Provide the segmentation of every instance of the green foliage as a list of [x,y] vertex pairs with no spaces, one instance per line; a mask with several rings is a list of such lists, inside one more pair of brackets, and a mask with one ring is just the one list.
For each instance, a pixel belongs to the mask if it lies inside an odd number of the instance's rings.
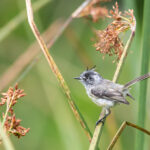
[[[150,31],[149,27],[150,19],[149,13],[150,15],[150,10],[148,6],[150,5],[150,1],[149,0],[145,0],[144,7],[144,13],[142,31],[142,39],[141,37],[142,43],[142,53],[141,70],[141,74],[145,74],[145,73],[149,72],[149,63],[150,53],[149,49],[150,45]],[[146,102],[147,94],[147,85],[148,81],[147,80],[140,83],[140,90],[138,112],[138,125],[142,127],[145,127],[146,117],[147,113],[146,112],[146,106],[147,100]],[[144,149],[145,141],[144,134],[138,131],[137,134],[136,146],[135,149],[138,150]]]
[[[66,98],[53,74],[50,70],[44,57],[41,57],[25,74],[21,79],[19,86],[24,89],[27,95],[24,99],[16,108],[16,115],[22,119],[22,123],[25,127],[29,127],[30,131],[27,135],[19,140],[11,136],[11,138],[16,150],[24,150],[28,149],[35,150],[40,149],[45,150],[49,149],[56,150],[85,150],[89,148],[89,143],[84,133],[79,124],[74,117],[66,101]],[[82,86],[77,82],[73,80],[73,78],[87,68],[85,66],[89,66],[97,65],[97,71],[105,78],[112,79],[116,66],[117,65],[112,63],[113,59],[108,57],[103,60],[101,54],[95,51],[91,38],[94,36],[91,30],[91,26],[94,26],[98,29],[103,29],[107,26],[101,19],[97,24],[92,23],[88,24],[86,19],[75,19],[69,27],[75,32],[75,36],[77,39],[75,43],[71,43],[69,36],[63,34],[51,49],[51,53],[56,62],[68,85],[79,109],[86,121],[92,131],[94,130],[96,121],[99,115],[101,109],[91,102]],[[143,95],[146,90],[137,88],[138,84],[132,88],[131,92],[137,101],[131,101],[129,106],[120,105],[113,109],[112,109],[114,120],[111,120],[112,115],[110,115],[106,121],[106,125],[102,134],[102,138],[100,144],[102,150],[106,148],[117,131],[113,127],[115,122],[118,129],[122,122],[126,120],[135,123],[136,121],[136,116],[139,117],[139,125],[144,125],[145,120],[146,122],[145,126],[148,130],[150,122],[148,115],[150,110],[146,108],[146,93],[140,98],[137,96],[140,90]],[[142,45],[143,58],[141,67],[142,69],[141,74],[147,73],[149,58],[148,59],[150,38],[149,40],[150,31],[148,26],[150,22],[148,14],[150,4],[148,4],[150,0],[146,0],[144,8],[143,32],[142,39],[140,35],[136,34],[131,47],[133,53],[129,53],[118,82],[123,84],[132,79],[139,76],[139,67],[141,55],[141,51],[138,50],[140,41],[143,40]],[[0,75],[2,75],[12,64],[17,58],[21,54],[27,49],[34,39],[28,24],[27,20],[25,20],[0,43]],[[62,18],[66,19],[84,0],[54,0],[35,13],[37,26],[44,31],[58,18]],[[138,132],[138,141],[135,141],[135,131],[129,132],[128,127],[121,136],[114,149],[123,150],[132,150],[134,146],[134,140],[137,147],[144,145],[149,149],[150,143],[145,141],[150,141],[150,137],[145,136],[145,140],[141,140],[143,136]],[[0,9],[0,28],[4,27],[4,25],[20,13],[17,0],[6,0],[1,2]],[[134,7],[128,4],[132,0],[126,0],[126,9]],[[135,16],[138,16],[140,10],[136,10]],[[137,112],[138,108],[137,105],[139,101],[139,115]],[[80,52],[76,49],[81,45]],[[120,7],[123,9],[124,5],[120,3]],[[111,9],[112,3],[108,3],[108,4]],[[25,9],[25,2],[22,0],[24,7]],[[141,21],[136,23],[138,27]],[[17,81],[20,77],[19,75],[16,79]],[[150,93],[147,93],[147,97],[149,97]],[[4,149],[0,144],[0,149]],[[142,84],[147,84],[143,82]]]

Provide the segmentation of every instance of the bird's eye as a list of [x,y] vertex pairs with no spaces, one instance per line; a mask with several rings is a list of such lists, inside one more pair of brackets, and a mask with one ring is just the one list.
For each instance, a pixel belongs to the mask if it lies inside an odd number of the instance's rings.
[[89,76],[89,80],[92,80],[94,78],[90,77]]

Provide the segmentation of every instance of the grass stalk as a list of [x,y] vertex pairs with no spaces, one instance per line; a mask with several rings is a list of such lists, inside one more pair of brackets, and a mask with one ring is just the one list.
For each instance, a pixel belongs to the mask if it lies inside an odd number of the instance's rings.
[[[47,47],[44,41],[40,35],[38,28],[37,28],[35,23],[34,22],[34,17],[32,11],[31,2],[30,0],[26,0],[26,4],[28,20],[30,26],[39,44],[50,67],[53,72],[58,80],[67,97],[68,102],[76,118],[80,123],[85,132],[85,133],[87,136],[90,142],[91,140],[91,133],[88,127],[81,114],[79,110],[75,104],[72,98],[71,97],[70,91],[65,81],[58,68],[49,52]],[[87,6],[84,5],[84,7],[82,9]],[[81,6],[83,6],[82,4]],[[80,13],[79,11],[78,13]]]
[[9,110],[12,104],[12,100],[11,102],[10,98],[8,98],[7,101],[10,101],[10,104],[7,104],[6,109],[3,120],[2,119],[2,123],[0,120],[0,138],[2,139],[0,139],[3,143],[4,146],[6,150],[14,150],[14,147],[10,139],[9,137],[8,139],[8,136],[5,130],[4,131],[4,126],[6,119],[8,115]]
[[150,135],[150,131],[149,131],[134,124],[126,121],[125,120],[122,124],[113,138],[110,144],[107,149],[108,150],[112,150],[117,141],[122,133],[126,127],[126,126],[130,126],[142,132],[143,133]]
[[[0,137],[6,150],[15,150],[15,149],[10,139],[3,128],[1,124],[0,125]],[[0,122],[1,122],[1,121],[0,120]]]
[[[116,70],[114,74],[113,80],[111,81],[116,82],[117,82],[118,79],[122,68],[126,58],[127,53],[131,44],[133,38],[135,34],[136,25],[136,21],[134,17],[134,23],[132,27],[131,25],[131,33],[129,38],[124,48],[124,50],[122,54],[118,64]],[[98,143],[100,139],[102,133],[103,127],[104,124],[101,123],[97,126],[96,126],[93,136],[89,149],[90,150],[96,150],[97,148]],[[105,110],[103,109],[100,115],[99,119],[105,115]]]
[[[142,52],[141,69],[141,74],[144,74],[148,72],[149,70],[149,59],[150,53],[149,49],[150,45],[150,31],[149,27],[150,17],[149,18],[150,10],[149,8],[150,2],[149,0],[145,0],[144,3],[144,12],[142,32],[142,46],[141,44]],[[142,127],[144,127],[145,123],[146,113],[146,104],[147,86],[147,80],[140,82],[140,93],[139,97],[138,112],[138,119],[137,124]],[[140,150],[144,149],[144,134],[140,132],[137,132],[136,139],[135,148],[136,150]]]

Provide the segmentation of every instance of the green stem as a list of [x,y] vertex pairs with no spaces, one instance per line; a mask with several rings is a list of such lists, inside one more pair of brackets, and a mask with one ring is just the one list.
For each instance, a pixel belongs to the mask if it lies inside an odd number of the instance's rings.
[[[1,124],[1,128],[4,128],[4,126],[8,113],[10,108],[12,104],[12,99],[11,101],[8,97],[7,102],[10,101],[10,102],[7,106],[3,120]],[[13,100],[13,97],[12,98]]]
[[1,125],[0,128],[0,133],[1,139],[6,150],[15,150],[13,145],[11,141],[8,137],[8,136],[2,127]]
[[118,64],[113,78],[113,82],[117,82],[118,79],[121,72],[121,70],[123,66],[124,62],[126,58],[126,56],[127,54],[132,41],[135,34],[136,24],[136,21],[134,21],[135,23],[133,24],[135,24],[132,28],[131,26],[131,33],[129,38],[125,46],[122,54],[120,60]]
[[[150,2],[149,0],[145,0],[144,3],[144,16],[143,20],[142,35],[143,39],[142,40],[142,54],[141,69],[141,73],[142,75],[148,72],[149,70],[149,57],[150,53],[149,49],[150,45],[150,31],[149,26],[150,18],[149,16],[150,12],[149,5],[150,7]],[[146,104],[147,86],[147,80],[140,82],[140,93],[139,98],[138,115],[138,120],[137,124],[142,127],[144,127],[145,123],[146,113]],[[137,150],[141,150],[144,149],[144,134],[140,132],[137,132],[136,141],[135,149]]]
[[[7,106],[3,121],[2,122],[0,126],[0,133],[1,139],[3,142],[4,146],[6,150],[15,150],[11,141],[8,137],[8,136],[5,131],[4,129],[4,125],[8,114],[10,108],[12,104],[12,103],[11,99],[10,102]],[[9,99],[6,100],[9,101]]]

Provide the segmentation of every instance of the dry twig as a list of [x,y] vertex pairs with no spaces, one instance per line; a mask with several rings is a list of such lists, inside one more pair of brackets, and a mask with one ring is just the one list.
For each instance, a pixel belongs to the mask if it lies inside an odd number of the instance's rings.
[[130,126],[139,130],[145,133],[146,134],[150,135],[150,131],[149,131],[134,124],[126,121],[125,120],[122,124],[113,138],[110,144],[107,149],[108,150],[112,150],[118,139],[126,127],[126,126]]
[[[64,79],[55,63],[52,57],[49,52],[45,43],[40,35],[40,34],[37,27],[36,26],[35,22],[34,24],[34,19],[32,11],[31,2],[30,0],[26,0],[27,13],[28,19],[29,24],[39,44],[45,56],[46,60],[47,60],[50,67],[58,80],[66,95],[68,100],[68,102],[76,118],[80,123],[86,134],[90,142],[91,140],[91,134],[89,129],[82,116],[74,102],[71,97],[69,88],[68,87]],[[78,8],[82,8],[81,10],[87,5],[80,5],[82,6]],[[84,3],[87,2],[86,0]],[[90,2],[90,0],[87,1]]]

